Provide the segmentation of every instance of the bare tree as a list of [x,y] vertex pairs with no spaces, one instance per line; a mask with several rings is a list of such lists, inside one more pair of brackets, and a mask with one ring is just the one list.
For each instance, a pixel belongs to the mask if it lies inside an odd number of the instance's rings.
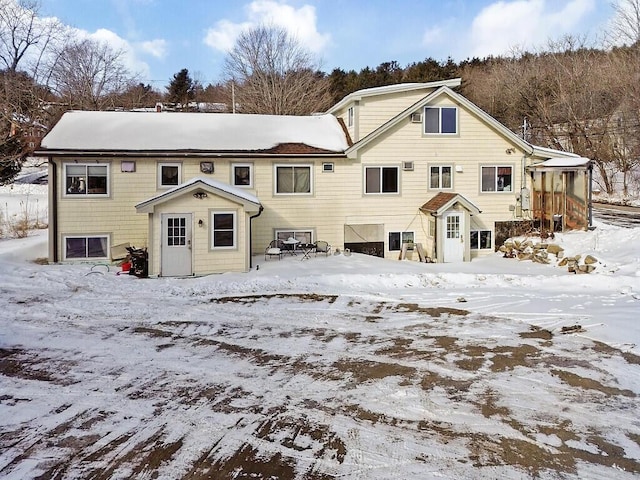
[[113,106],[113,100],[115,96],[122,93],[135,82],[135,78],[122,63],[123,51],[112,49],[108,44],[88,39],[84,39],[67,44],[58,55],[52,67],[52,85],[55,91],[63,101],[73,108],[80,109],[101,110]]
[[225,68],[228,78],[236,87],[236,102],[244,113],[254,113],[288,115],[301,115],[325,110],[330,105],[329,84],[328,79],[319,70],[319,65],[308,51],[284,29],[272,26],[258,26],[241,34],[225,60]]
[[622,43],[626,45],[635,45],[640,47],[640,0],[617,0],[612,3],[614,14],[611,26],[608,35],[609,39],[612,44]]
[[0,0],[0,184],[11,181],[20,171],[25,158],[30,149],[24,142],[22,133],[35,125],[39,128],[48,124],[46,117],[49,112],[42,109],[42,101],[48,90],[38,85],[38,80],[47,78],[44,60],[53,50],[54,45],[61,37],[62,26],[54,19],[43,19],[40,15],[40,3],[35,0]]

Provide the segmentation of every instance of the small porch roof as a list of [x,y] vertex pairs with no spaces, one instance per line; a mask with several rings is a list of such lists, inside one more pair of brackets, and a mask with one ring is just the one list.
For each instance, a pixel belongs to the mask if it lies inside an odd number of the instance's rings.
[[532,165],[527,168],[531,171],[574,171],[585,170],[589,167],[591,160],[587,158],[583,157],[566,158],[560,157],[552,157],[542,162]]
[[260,211],[262,206],[258,198],[244,190],[215,180],[201,177],[196,177],[167,191],[143,201],[135,206],[138,213],[149,213],[153,212],[156,206],[186,194],[196,194],[201,193],[215,195],[229,200],[243,206],[246,212],[251,213]]
[[460,194],[454,193],[440,192],[419,208],[424,213],[429,213],[439,217],[445,212],[449,210],[457,203],[470,212],[471,215],[476,215],[481,213],[481,210],[470,201]]

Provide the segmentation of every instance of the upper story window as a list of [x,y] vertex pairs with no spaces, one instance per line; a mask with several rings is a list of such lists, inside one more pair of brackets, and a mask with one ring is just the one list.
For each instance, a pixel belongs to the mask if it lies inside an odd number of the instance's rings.
[[371,194],[399,193],[399,167],[376,167],[370,166],[365,168],[365,194]]
[[236,247],[236,212],[211,212],[211,219],[212,230],[211,235],[211,248],[214,249],[226,248],[227,249]]
[[430,166],[430,172],[429,189],[452,189],[452,166],[446,165],[439,166],[433,165],[435,166]]
[[308,194],[312,193],[312,169],[310,165],[275,165],[275,176],[276,180],[275,191],[276,194]]
[[424,126],[426,134],[457,134],[457,107],[425,107],[425,119]]
[[109,174],[109,168],[108,164],[74,164],[64,164],[65,191],[65,195],[71,196],[81,195],[90,196],[88,195],[104,196],[108,196]]
[[241,187],[247,187],[249,188],[253,186],[252,177],[252,164],[233,164],[232,167],[233,185]]
[[511,192],[513,184],[513,167],[509,166],[481,166],[481,192]]
[[182,165],[179,163],[158,163],[158,188],[165,188],[177,186],[181,183],[181,171]]
[[347,123],[348,127],[352,127],[354,124],[354,107],[350,107],[348,110],[347,115]]

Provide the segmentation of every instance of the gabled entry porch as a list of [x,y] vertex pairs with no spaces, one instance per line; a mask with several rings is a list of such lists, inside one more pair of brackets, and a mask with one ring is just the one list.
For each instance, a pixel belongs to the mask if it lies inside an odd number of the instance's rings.
[[174,276],[178,277],[235,271],[241,272],[250,270],[251,253],[250,248],[250,218],[260,213],[262,206],[256,197],[241,189],[208,178],[195,178],[136,205],[137,213],[148,213],[149,229],[149,274],[157,276]]
[[475,205],[460,194],[440,192],[420,208],[421,213],[435,217],[435,240],[430,253],[431,258],[440,263],[452,263],[466,261],[470,261],[470,216],[482,213]]

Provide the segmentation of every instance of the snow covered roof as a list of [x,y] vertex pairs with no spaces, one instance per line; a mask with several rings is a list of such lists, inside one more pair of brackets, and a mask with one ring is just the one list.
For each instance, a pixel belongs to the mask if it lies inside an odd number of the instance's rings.
[[244,204],[250,210],[257,211],[261,205],[259,199],[254,195],[245,190],[213,179],[201,177],[195,177],[173,188],[148,199],[140,203],[135,206],[138,212],[152,212],[154,206],[184,193],[201,188],[217,195],[222,196],[238,203]]
[[347,138],[339,122],[333,115],[294,116],[233,114],[131,112],[72,111],[65,114],[41,143],[41,151],[188,151],[211,152],[256,151],[272,149],[282,144],[302,144],[330,152],[343,153],[348,147]]
[[539,163],[536,163],[528,168],[539,171],[544,170],[552,170],[556,169],[569,170],[584,170],[590,165],[590,159],[576,156],[577,157],[553,157]]
[[551,158],[537,165],[548,167],[574,167],[585,166],[589,164],[590,160],[584,157],[564,158],[559,157],[555,158]]

